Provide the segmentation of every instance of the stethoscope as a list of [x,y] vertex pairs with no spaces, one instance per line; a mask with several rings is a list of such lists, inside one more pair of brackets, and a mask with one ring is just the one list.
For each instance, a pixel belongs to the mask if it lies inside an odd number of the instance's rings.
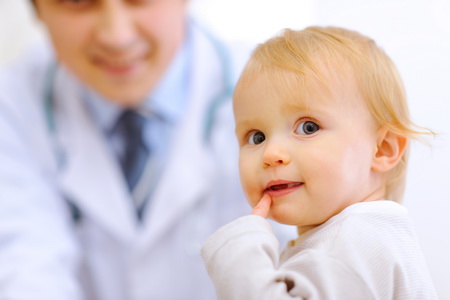
[[[219,93],[212,98],[204,116],[203,124],[203,142],[207,144],[210,142],[216,115],[221,106],[228,102],[232,96],[234,87],[233,80],[232,63],[227,49],[224,44],[215,38],[206,30],[198,26],[202,32],[210,41],[218,55],[222,71],[223,83],[223,87]],[[43,107],[47,128],[51,137],[53,150],[57,162],[57,166],[60,171],[65,167],[65,155],[64,150],[58,139],[58,129],[55,112],[55,102],[54,89],[58,68],[58,64],[54,63],[47,70],[43,97],[44,101]],[[147,188],[144,184],[138,185],[135,193],[133,193],[133,198],[142,198],[147,197]],[[79,221],[81,216],[80,210],[74,205],[72,201],[69,201],[72,211],[73,216],[75,221]],[[145,176],[141,182],[146,183]]]

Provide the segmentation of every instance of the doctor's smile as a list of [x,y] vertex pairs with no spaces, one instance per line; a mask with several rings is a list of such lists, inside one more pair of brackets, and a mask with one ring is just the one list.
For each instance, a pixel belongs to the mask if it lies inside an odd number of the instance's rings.
[[265,189],[263,193],[269,195],[273,198],[274,197],[280,197],[288,194],[297,190],[301,188],[304,184],[303,182],[297,182],[282,180],[279,180],[275,181],[271,181],[267,184]]
[[137,51],[131,50],[123,51],[111,49],[107,51],[111,52],[109,53],[100,51],[92,53],[91,58],[91,63],[95,66],[99,68],[109,74],[123,76],[138,75],[140,70],[142,72],[147,65],[150,58],[148,51],[142,49]]
[[92,58],[92,63],[108,74],[118,76],[126,76],[137,75],[137,73],[145,67],[145,57],[139,57],[131,59],[127,58],[117,58],[113,59],[98,57]]

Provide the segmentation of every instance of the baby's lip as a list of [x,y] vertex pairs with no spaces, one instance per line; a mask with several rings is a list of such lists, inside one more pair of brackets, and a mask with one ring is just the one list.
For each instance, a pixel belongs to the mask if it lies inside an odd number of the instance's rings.
[[302,185],[304,183],[302,182],[291,181],[283,180],[274,180],[276,181],[271,181],[267,184],[265,190],[264,188],[264,193],[266,192],[273,191],[277,191],[285,189],[287,189]]

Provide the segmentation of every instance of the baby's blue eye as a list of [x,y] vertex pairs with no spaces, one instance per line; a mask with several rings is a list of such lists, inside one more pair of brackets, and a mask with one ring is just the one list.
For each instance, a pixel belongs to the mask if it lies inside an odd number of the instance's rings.
[[319,125],[318,125],[312,121],[304,121],[306,122],[301,122],[298,126],[295,131],[297,134],[304,135],[309,135],[313,134],[319,130],[320,129]]
[[263,132],[259,131],[255,131],[249,136],[248,143],[252,145],[256,145],[260,144],[265,140],[265,136]]

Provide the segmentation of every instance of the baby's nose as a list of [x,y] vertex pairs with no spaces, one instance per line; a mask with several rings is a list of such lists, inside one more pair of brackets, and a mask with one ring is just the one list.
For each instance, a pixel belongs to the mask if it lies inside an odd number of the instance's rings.
[[290,163],[290,157],[288,153],[284,150],[279,147],[272,146],[268,146],[265,151],[264,154],[263,159],[263,163],[264,167],[286,165]]

